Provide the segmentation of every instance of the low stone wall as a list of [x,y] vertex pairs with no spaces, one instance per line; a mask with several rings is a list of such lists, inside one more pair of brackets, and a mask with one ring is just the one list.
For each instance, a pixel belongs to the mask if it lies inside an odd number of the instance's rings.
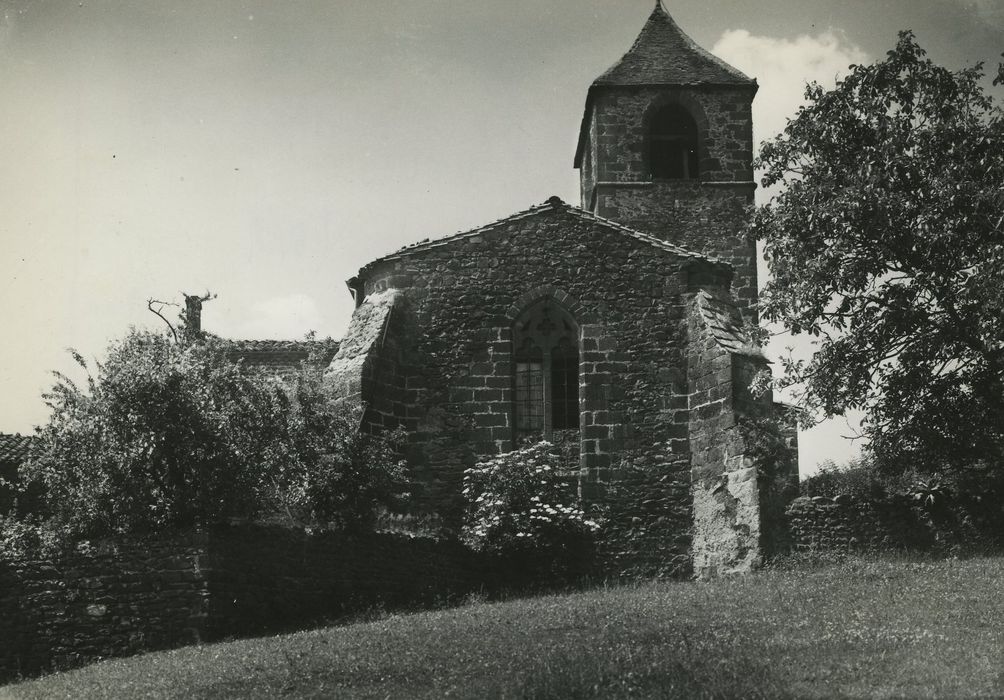
[[75,666],[104,657],[128,655],[145,650],[168,648],[202,640],[209,608],[208,584],[202,568],[205,561],[206,539],[202,534],[190,533],[155,539],[133,539],[102,543],[46,560],[0,561],[0,681]]
[[241,525],[153,538],[118,539],[85,546],[46,560],[0,560],[0,681],[83,665],[99,659],[226,638],[300,628],[378,607],[390,608],[427,604],[478,589],[486,578],[479,558],[456,542],[396,533],[375,533],[357,536],[331,532],[312,533],[275,527]]
[[484,579],[478,557],[455,541],[410,536],[402,533],[372,533],[353,536],[331,532],[309,533],[277,527],[217,528],[210,533],[210,610],[207,633],[209,639],[264,633],[319,623],[377,607],[400,608],[440,602],[477,589]]
[[906,496],[886,498],[880,501],[870,501],[843,496],[832,499],[821,497],[795,499],[786,512],[793,549],[797,551],[870,551],[887,550],[938,551],[999,548],[1001,544],[1001,508],[980,504],[981,512],[976,512],[970,504],[960,501],[948,501],[928,507]]

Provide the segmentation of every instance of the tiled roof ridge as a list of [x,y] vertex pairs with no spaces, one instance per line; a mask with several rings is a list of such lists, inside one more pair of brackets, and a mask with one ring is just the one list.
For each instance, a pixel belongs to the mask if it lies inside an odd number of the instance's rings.
[[706,261],[713,264],[729,264],[718,258],[684,248],[675,244],[670,243],[650,234],[632,228],[620,223],[585,210],[581,208],[568,205],[570,213],[576,214],[581,218],[588,220],[593,220],[627,234],[639,240],[661,248],[687,258]]
[[[593,82],[594,86],[610,85],[673,84],[744,84],[755,85],[756,81],[699,45],[680,27],[660,2],[656,6],[630,48],[623,56]],[[683,58],[687,53],[704,61],[711,70],[701,70],[693,66],[667,65],[670,54]],[[667,76],[667,69],[677,74]],[[627,76],[618,76],[618,72],[626,72]],[[640,63],[640,66],[627,66],[631,63]]]
[[564,211],[586,221],[592,221],[626,234],[640,241],[687,258],[725,264],[719,259],[689,250],[662,240],[656,237],[587,211],[579,207],[567,203],[556,196],[552,196],[547,201],[471,230],[454,233],[436,239],[423,241],[403,247],[394,252],[372,260],[360,269],[359,276],[361,277],[374,266],[381,263],[401,258],[412,253],[422,252],[442,246],[457,240],[471,237],[488,232],[508,223],[521,220],[545,211]]
[[320,339],[286,340],[280,339],[227,339],[223,341],[234,351],[246,352],[253,351],[261,352],[280,351],[307,351],[319,348],[337,348],[340,341],[330,338]]

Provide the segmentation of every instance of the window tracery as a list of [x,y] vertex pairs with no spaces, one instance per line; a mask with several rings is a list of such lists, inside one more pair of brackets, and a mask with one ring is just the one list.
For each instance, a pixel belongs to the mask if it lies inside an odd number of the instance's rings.
[[514,351],[514,423],[517,441],[540,439],[550,439],[554,430],[577,430],[579,426],[578,392],[579,378],[578,327],[574,320],[564,309],[548,300],[542,300],[525,310],[515,322],[513,335]]

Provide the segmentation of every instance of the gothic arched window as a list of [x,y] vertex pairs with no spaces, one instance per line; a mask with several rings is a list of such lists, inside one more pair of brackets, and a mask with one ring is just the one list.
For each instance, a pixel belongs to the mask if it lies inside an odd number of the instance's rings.
[[648,138],[648,160],[650,173],[653,179],[693,179],[699,176],[698,153],[698,130],[694,119],[684,107],[676,104],[669,104],[662,107],[654,114],[650,124]]
[[579,430],[579,370],[578,327],[573,318],[559,306],[546,299],[524,310],[513,326],[514,368],[514,426],[517,440],[551,438],[555,430]]

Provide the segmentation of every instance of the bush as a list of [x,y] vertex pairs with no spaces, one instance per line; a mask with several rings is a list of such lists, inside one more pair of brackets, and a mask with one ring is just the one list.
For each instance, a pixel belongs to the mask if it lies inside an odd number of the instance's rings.
[[953,465],[939,470],[933,465],[925,465],[900,472],[878,468],[865,458],[842,467],[826,462],[819,473],[805,480],[801,486],[802,495],[828,497],[849,496],[859,502],[871,504],[880,513],[898,523],[909,513],[915,521],[911,527],[920,542],[926,533],[930,541],[922,547],[957,552],[977,552],[998,551],[1004,544],[1004,478],[1000,469],[983,462],[976,462],[965,466]]
[[352,530],[371,529],[377,517],[377,509],[400,510],[407,500],[409,483],[405,462],[402,456],[406,435],[402,429],[368,434],[360,430],[363,409],[336,404],[325,392],[317,377],[301,375],[294,392],[290,418],[291,432],[295,437],[296,460],[283,466],[283,481],[278,496],[286,512],[298,521],[332,524]]
[[20,468],[17,489],[37,496],[40,502],[33,517],[4,522],[1,549],[15,553],[54,534],[70,539],[202,525],[237,518],[263,519],[278,516],[299,524],[320,522],[360,528],[372,522],[375,507],[396,504],[405,490],[404,468],[387,436],[360,435],[358,414],[333,406],[316,379],[302,379],[292,392],[275,378],[247,370],[227,358],[227,343],[210,338],[202,342],[176,342],[164,335],[134,330],[109,346],[107,360],[93,372],[78,354],[73,355],[88,375],[84,389],[62,374],[46,399],[52,410],[48,423],[41,429],[31,458]]
[[581,558],[587,555],[592,534],[599,530],[599,525],[585,516],[563,473],[563,457],[550,442],[541,442],[534,445],[495,456],[465,471],[463,494],[467,502],[465,522],[462,532],[463,540],[474,549],[505,558],[523,558],[524,564],[539,569],[542,565],[552,573],[559,573],[582,563]]
[[74,354],[87,376],[87,389],[79,389],[71,379],[57,373],[57,382],[46,398],[52,410],[48,424],[39,430],[37,448],[22,469],[22,481],[42,485],[41,513],[69,534],[87,536],[169,528],[259,513],[262,493],[275,466],[290,459],[293,445],[284,416],[289,412],[289,401],[278,385],[228,362],[221,342],[179,344],[160,334],[132,330],[124,339],[111,343],[106,361],[92,374],[85,360]]
[[43,555],[57,551],[64,542],[65,538],[60,531],[50,523],[32,515],[21,517],[0,514],[0,557],[4,556],[20,558],[30,557],[34,555]]
[[800,493],[804,496],[817,496],[831,498],[841,495],[846,495],[862,500],[885,500],[901,486],[901,479],[893,479],[876,469],[872,463],[865,459],[853,459],[845,465],[839,465],[831,461],[824,462],[817,473],[805,479],[800,485]]
[[766,554],[772,555],[787,549],[790,543],[790,535],[785,514],[786,508],[798,494],[798,474],[797,451],[788,446],[781,422],[786,418],[783,414],[777,413],[770,417],[752,417],[744,419],[740,425],[748,456],[752,458],[757,468],[758,493],[761,509],[761,529],[764,536]]

